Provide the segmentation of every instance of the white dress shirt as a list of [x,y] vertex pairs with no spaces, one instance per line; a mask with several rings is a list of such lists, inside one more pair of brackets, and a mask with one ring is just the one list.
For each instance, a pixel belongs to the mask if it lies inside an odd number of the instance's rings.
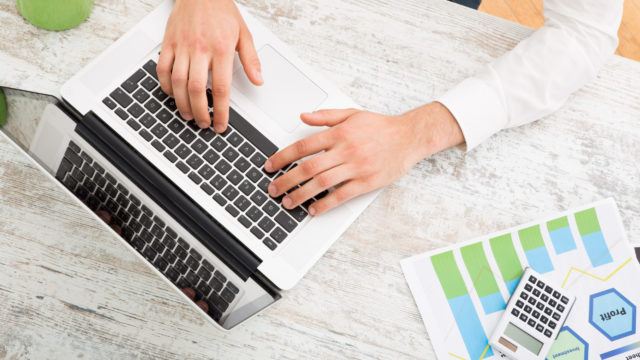
[[447,107],[457,120],[463,132],[469,151],[495,133],[505,128],[513,127],[534,121],[558,109],[572,93],[596,77],[598,71],[615,51],[618,42],[617,33],[622,17],[623,0],[544,0],[545,25],[510,51],[488,65],[476,76],[466,79],[437,100]]

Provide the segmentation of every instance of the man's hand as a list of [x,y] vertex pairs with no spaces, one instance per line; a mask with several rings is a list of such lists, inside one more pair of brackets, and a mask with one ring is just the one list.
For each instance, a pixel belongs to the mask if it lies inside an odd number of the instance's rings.
[[177,0],[167,26],[157,70],[162,89],[166,93],[174,97],[181,116],[186,120],[195,120],[201,128],[208,128],[211,124],[206,94],[209,71],[212,75],[212,89],[214,101],[214,130],[219,133],[225,131],[228,123],[229,99],[234,56],[237,49],[241,62],[250,81],[256,85],[262,84],[260,61],[256,53],[252,37],[233,0]]
[[405,173],[420,160],[442,150],[460,144],[464,141],[462,132],[452,114],[441,103],[432,103],[400,116],[386,116],[352,109],[340,110],[323,110],[308,114],[302,114],[301,119],[307,124],[313,126],[330,126],[326,130],[294,143],[272,156],[265,164],[265,171],[274,172],[305,157],[315,155],[272,182],[268,193],[273,197],[277,197],[303,183],[301,187],[291,192],[283,198],[283,206],[290,209],[302,204],[312,197],[332,187],[337,187],[330,194],[310,206],[308,211],[312,215],[321,214],[357,196],[389,184]]

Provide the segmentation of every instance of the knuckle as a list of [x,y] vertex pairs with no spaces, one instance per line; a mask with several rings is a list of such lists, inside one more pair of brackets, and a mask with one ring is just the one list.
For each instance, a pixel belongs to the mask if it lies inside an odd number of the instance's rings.
[[322,173],[324,174],[321,174],[316,177],[316,181],[319,187],[323,189],[323,190],[328,188],[332,186],[332,180],[330,176],[329,177],[326,173]]
[[225,41],[223,40],[219,40],[214,42],[211,46],[214,55],[220,56],[225,55],[229,52],[228,47]]
[[306,177],[310,177],[316,174],[318,169],[318,164],[314,161],[310,160],[301,164],[300,167],[302,174]]
[[178,74],[174,72],[173,74],[172,72],[171,79],[172,83],[179,85],[181,85],[186,84],[187,80],[186,76],[182,75],[183,74]]
[[306,153],[306,152],[309,147],[308,140],[304,139],[295,143],[294,147],[294,151],[298,154],[302,154]]
[[188,85],[188,91],[191,93],[200,93],[204,92],[206,87],[206,83],[201,80],[190,79]]
[[217,84],[213,86],[212,87],[212,92],[214,97],[220,98],[224,98],[228,96],[229,90],[227,85],[221,84]]

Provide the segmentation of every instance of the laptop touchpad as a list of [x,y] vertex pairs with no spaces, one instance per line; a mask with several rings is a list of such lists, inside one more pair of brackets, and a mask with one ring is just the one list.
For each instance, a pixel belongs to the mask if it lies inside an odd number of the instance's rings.
[[267,115],[278,123],[285,131],[292,132],[301,125],[300,114],[304,112],[310,112],[315,110],[328,98],[326,93],[272,47],[266,44],[258,53],[261,63],[264,82],[263,86],[254,86],[247,78],[242,67],[236,68],[234,72],[234,86]]

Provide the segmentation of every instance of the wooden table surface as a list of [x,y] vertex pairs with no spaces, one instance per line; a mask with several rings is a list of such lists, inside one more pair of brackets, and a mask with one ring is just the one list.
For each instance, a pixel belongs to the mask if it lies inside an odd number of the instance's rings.
[[[469,154],[457,148],[419,163],[408,175],[387,188],[295,288],[285,293],[283,301],[228,334],[220,332],[205,322],[121,244],[110,231],[4,137],[0,136],[0,338],[0,358],[57,359],[79,358],[236,359],[434,358],[433,350],[398,263],[405,257],[524,222],[545,214],[607,197],[616,198],[630,239],[637,241],[640,233],[640,64],[615,56],[594,81],[575,95],[561,110],[537,123],[503,132]],[[249,9],[303,58],[330,78],[361,105],[376,112],[397,113],[429,101],[526,37],[531,31],[517,25],[440,0],[381,1],[377,0],[242,0]],[[62,33],[43,32],[26,24],[15,11],[14,0],[0,0],[0,85],[55,93],[63,83],[150,11],[160,0],[97,0],[91,20],[74,30]]]

